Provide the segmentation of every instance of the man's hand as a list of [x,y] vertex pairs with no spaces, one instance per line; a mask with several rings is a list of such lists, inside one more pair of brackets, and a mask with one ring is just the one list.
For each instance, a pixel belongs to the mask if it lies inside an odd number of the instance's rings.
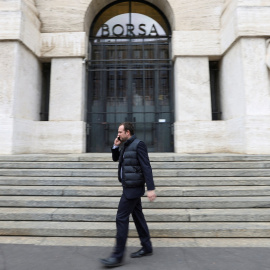
[[150,190],[148,191],[147,192],[147,196],[149,200],[150,201],[154,201],[156,197],[156,195],[155,190]]
[[114,141],[114,145],[116,146],[120,146],[121,142],[117,136]]

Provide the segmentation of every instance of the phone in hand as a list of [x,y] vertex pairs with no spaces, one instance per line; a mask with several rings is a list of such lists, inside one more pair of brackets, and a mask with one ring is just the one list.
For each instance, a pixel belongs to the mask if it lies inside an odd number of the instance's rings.
[[121,140],[119,136],[117,138],[121,143]]

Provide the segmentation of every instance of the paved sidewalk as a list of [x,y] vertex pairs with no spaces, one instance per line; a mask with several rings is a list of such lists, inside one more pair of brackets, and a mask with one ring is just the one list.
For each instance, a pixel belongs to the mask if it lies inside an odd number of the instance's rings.
[[[114,269],[147,270],[236,270],[270,270],[270,247],[174,247],[155,247],[153,256],[136,259],[130,259],[128,254],[139,249],[133,246],[127,248],[127,254],[124,265]],[[106,257],[111,253],[111,247],[62,246],[50,246],[11,244],[0,244],[0,270],[91,270],[104,269],[98,259]]]

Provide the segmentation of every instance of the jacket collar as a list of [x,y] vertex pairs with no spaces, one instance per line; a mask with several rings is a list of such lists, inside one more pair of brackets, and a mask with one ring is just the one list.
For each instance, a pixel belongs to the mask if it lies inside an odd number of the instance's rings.
[[126,147],[132,143],[136,138],[136,136],[134,135],[132,136],[124,143],[124,147]]

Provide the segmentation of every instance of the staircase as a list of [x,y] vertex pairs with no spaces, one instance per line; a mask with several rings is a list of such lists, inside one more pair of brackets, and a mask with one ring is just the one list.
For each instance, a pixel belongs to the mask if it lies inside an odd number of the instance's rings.
[[[172,153],[149,154],[151,162],[158,196],[155,202],[148,202],[146,197],[143,198],[144,211],[151,233],[152,238],[270,238],[270,156],[217,154],[193,155],[180,155]],[[117,178],[117,163],[111,161],[111,154],[86,154],[52,155],[24,155],[0,156],[0,236],[42,236],[115,238],[115,215],[121,193],[121,188]],[[138,237],[135,228],[131,221],[129,237]]]

